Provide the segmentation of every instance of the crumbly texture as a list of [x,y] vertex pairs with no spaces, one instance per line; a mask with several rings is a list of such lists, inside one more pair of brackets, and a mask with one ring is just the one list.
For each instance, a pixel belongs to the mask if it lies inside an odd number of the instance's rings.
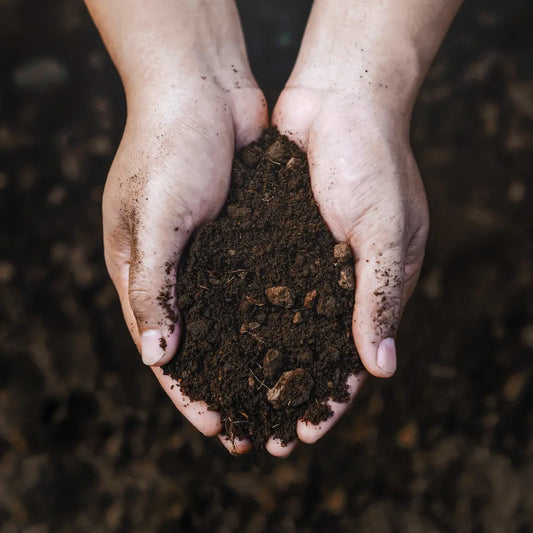
[[180,265],[177,278],[177,294],[184,324],[184,336],[178,353],[163,370],[174,377],[190,399],[206,401],[210,409],[220,411],[224,424],[223,433],[233,438],[249,438],[255,447],[262,448],[271,434],[286,444],[296,438],[296,423],[300,417],[316,424],[332,416],[327,399],[343,402],[349,399],[346,383],[347,377],[361,369],[351,332],[352,315],[354,300],[352,258],[334,251],[336,243],[320,215],[311,190],[306,156],[297,146],[274,130],[267,130],[260,140],[244,148],[235,158],[232,174],[232,183],[226,205],[219,218],[203,227],[196,236]]

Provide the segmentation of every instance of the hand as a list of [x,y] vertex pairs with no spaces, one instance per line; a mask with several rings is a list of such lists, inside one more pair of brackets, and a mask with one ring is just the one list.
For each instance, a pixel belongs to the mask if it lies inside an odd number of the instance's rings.
[[145,363],[151,366],[159,381],[178,409],[205,435],[216,435],[221,429],[220,414],[208,410],[204,402],[191,402],[159,367],[171,359],[177,347],[180,331],[179,311],[176,305],[174,289],[177,263],[188,240],[199,225],[217,216],[226,198],[235,149],[254,140],[267,124],[266,104],[250,73],[248,82],[239,74],[240,88],[225,89],[213,76],[199,70],[198,76],[179,79],[179,84],[160,79],[156,90],[144,88],[128,99],[129,112],[125,132],[108,177],[103,200],[105,259],[111,277],[118,291],[126,323]]
[[[374,98],[363,99],[358,92],[312,89],[297,85],[284,90],[274,110],[273,121],[280,131],[296,142],[308,155],[312,188],[322,216],[336,239],[350,243],[354,253],[356,273],[355,307],[353,317],[353,335],[361,360],[370,374],[379,377],[391,377],[396,369],[396,352],[394,339],[404,307],[416,284],[421,268],[428,229],[428,215],[425,193],[408,141],[408,117],[379,104]],[[312,444],[327,432],[349,405],[330,402],[335,416],[324,423],[314,426],[300,420],[297,429],[299,440]],[[362,384],[365,375],[351,376],[348,384],[352,400]],[[295,445],[283,448],[277,443],[270,443],[270,452],[276,455],[286,455]]]

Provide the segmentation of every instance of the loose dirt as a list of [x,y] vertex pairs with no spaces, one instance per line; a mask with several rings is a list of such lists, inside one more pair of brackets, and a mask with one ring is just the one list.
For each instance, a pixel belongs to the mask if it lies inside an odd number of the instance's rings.
[[205,400],[210,408],[221,412],[225,434],[233,438],[249,438],[255,447],[262,448],[271,434],[286,444],[296,437],[296,422],[301,418],[317,424],[332,415],[327,399],[343,402],[348,400],[346,378],[361,369],[351,334],[351,324],[354,299],[354,274],[351,250],[345,243],[337,244],[320,215],[311,190],[306,156],[297,146],[274,130],[267,130],[260,140],[244,148],[236,157],[232,172],[232,183],[226,205],[218,219],[206,225],[198,232],[178,269],[177,294],[184,324],[184,335],[179,352],[163,370],[173,376],[191,400]]

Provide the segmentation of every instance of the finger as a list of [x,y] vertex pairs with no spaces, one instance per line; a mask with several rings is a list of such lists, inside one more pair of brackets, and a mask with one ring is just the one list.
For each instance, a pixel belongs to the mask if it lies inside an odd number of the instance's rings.
[[[310,127],[318,110],[317,95],[312,91],[303,91],[299,89],[285,88],[275,106],[272,116],[272,122],[282,135],[286,135],[289,139],[296,143],[302,150],[307,151]],[[297,105],[294,105],[294,95],[297,94]]]
[[110,246],[105,246],[104,253],[106,265],[110,276],[117,291],[119,298],[125,322],[129,330],[133,340],[140,352],[140,345],[139,334],[136,321],[129,300],[128,288],[129,286],[129,255],[130,257],[129,246],[125,255],[128,259],[119,259],[115,250]]
[[297,440],[294,440],[286,444],[282,444],[281,440],[270,436],[265,446],[266,450],[272,455],[276,457],[284,458],[289,456],[297,445]]
[[[395,338],[402,311],[405,274],[405,263],[401,239],[397,241],[390,239],[380,243],[372,243],[357,247],[357,243],[353,244],[356,260],[356,287],[353,320],[353,336],[361,360],[365,367],[372,375],[385,378],[393,375],[397,368]],[[387,235],[382,230],[379,235]]]
[[268,127],[269,123],[268,118],[268,109],[266,101],[261,91],[256,88],[244,88],[240,90],[240,97],[236,98],[232,101],[233,109],[233,116],[238,117],[246,117],[246,120],[239,120],[235,122],[235,140],[236,150],[258,139],[264,129]]
[[340,403],[329,399],[327,403],[333,413],[331,417],[324,421],[316,425],[304,420],[300,419],[297,425],[297,430],[298,438],[303,442],[307,444],[313,444],[321,438],[332,428],[353,402],[358,392],[362,386],[366,378],[366,373],[362,372],[358,374],[349,376],[347,382],[348,391],[350,398],[348,402]]
[[134,220],[132,234],[132,246],[130,262],[128,294],[130,303],[140,335],[140,345],[143,362],[149,366],[166,364],[175,354],[179,340],[180,320],[175,291],[176,272],[179,259],[193,230],[192,218],[171,214],[161,204],[162,208],[158,210],[157,196],[151,203],[156,209],[147,209],[142,220]]
[[173,378],[168,375],[165,375],[160,367],[151,367],[161,385],[176,407],[198,430],[206,436],[213,436],[219,433],[222,428],[221,416],[218,412],[209,410],[205,402],[199,401],[193,401],[183,394],[181,388]]
[[228,451],[233,455],[240,455],[246,453],[252,449],[251,442],[247,439],[243,439],[231,438],[227,436],[219,435],[218,436],[221,442]]

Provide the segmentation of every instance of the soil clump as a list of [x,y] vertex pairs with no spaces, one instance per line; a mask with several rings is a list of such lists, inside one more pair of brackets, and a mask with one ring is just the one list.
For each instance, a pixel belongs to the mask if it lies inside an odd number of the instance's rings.
[[184,334],[178,354],[164,368],[192,400],[205,400],[210,409],[221,411],[224,426],[223,433],[233,438],[249,438],[257,449],[263,447],[270,434],[287,444],[296,437],[296,423],[299,417],[316,424],[332,415],[327,399],[343,402],[349,400],[346,384],[347,377],[361,369],[351,332],[354,291],[353,261],[349,245],[336,243],[320,215],[311,190],[306,155],[293,143],[271,128],[260,139],[241,150],[234,160],[231,186],[226,204],[218,219],[204,226],[195,237],[178,268],[177,297],[184,324]]

